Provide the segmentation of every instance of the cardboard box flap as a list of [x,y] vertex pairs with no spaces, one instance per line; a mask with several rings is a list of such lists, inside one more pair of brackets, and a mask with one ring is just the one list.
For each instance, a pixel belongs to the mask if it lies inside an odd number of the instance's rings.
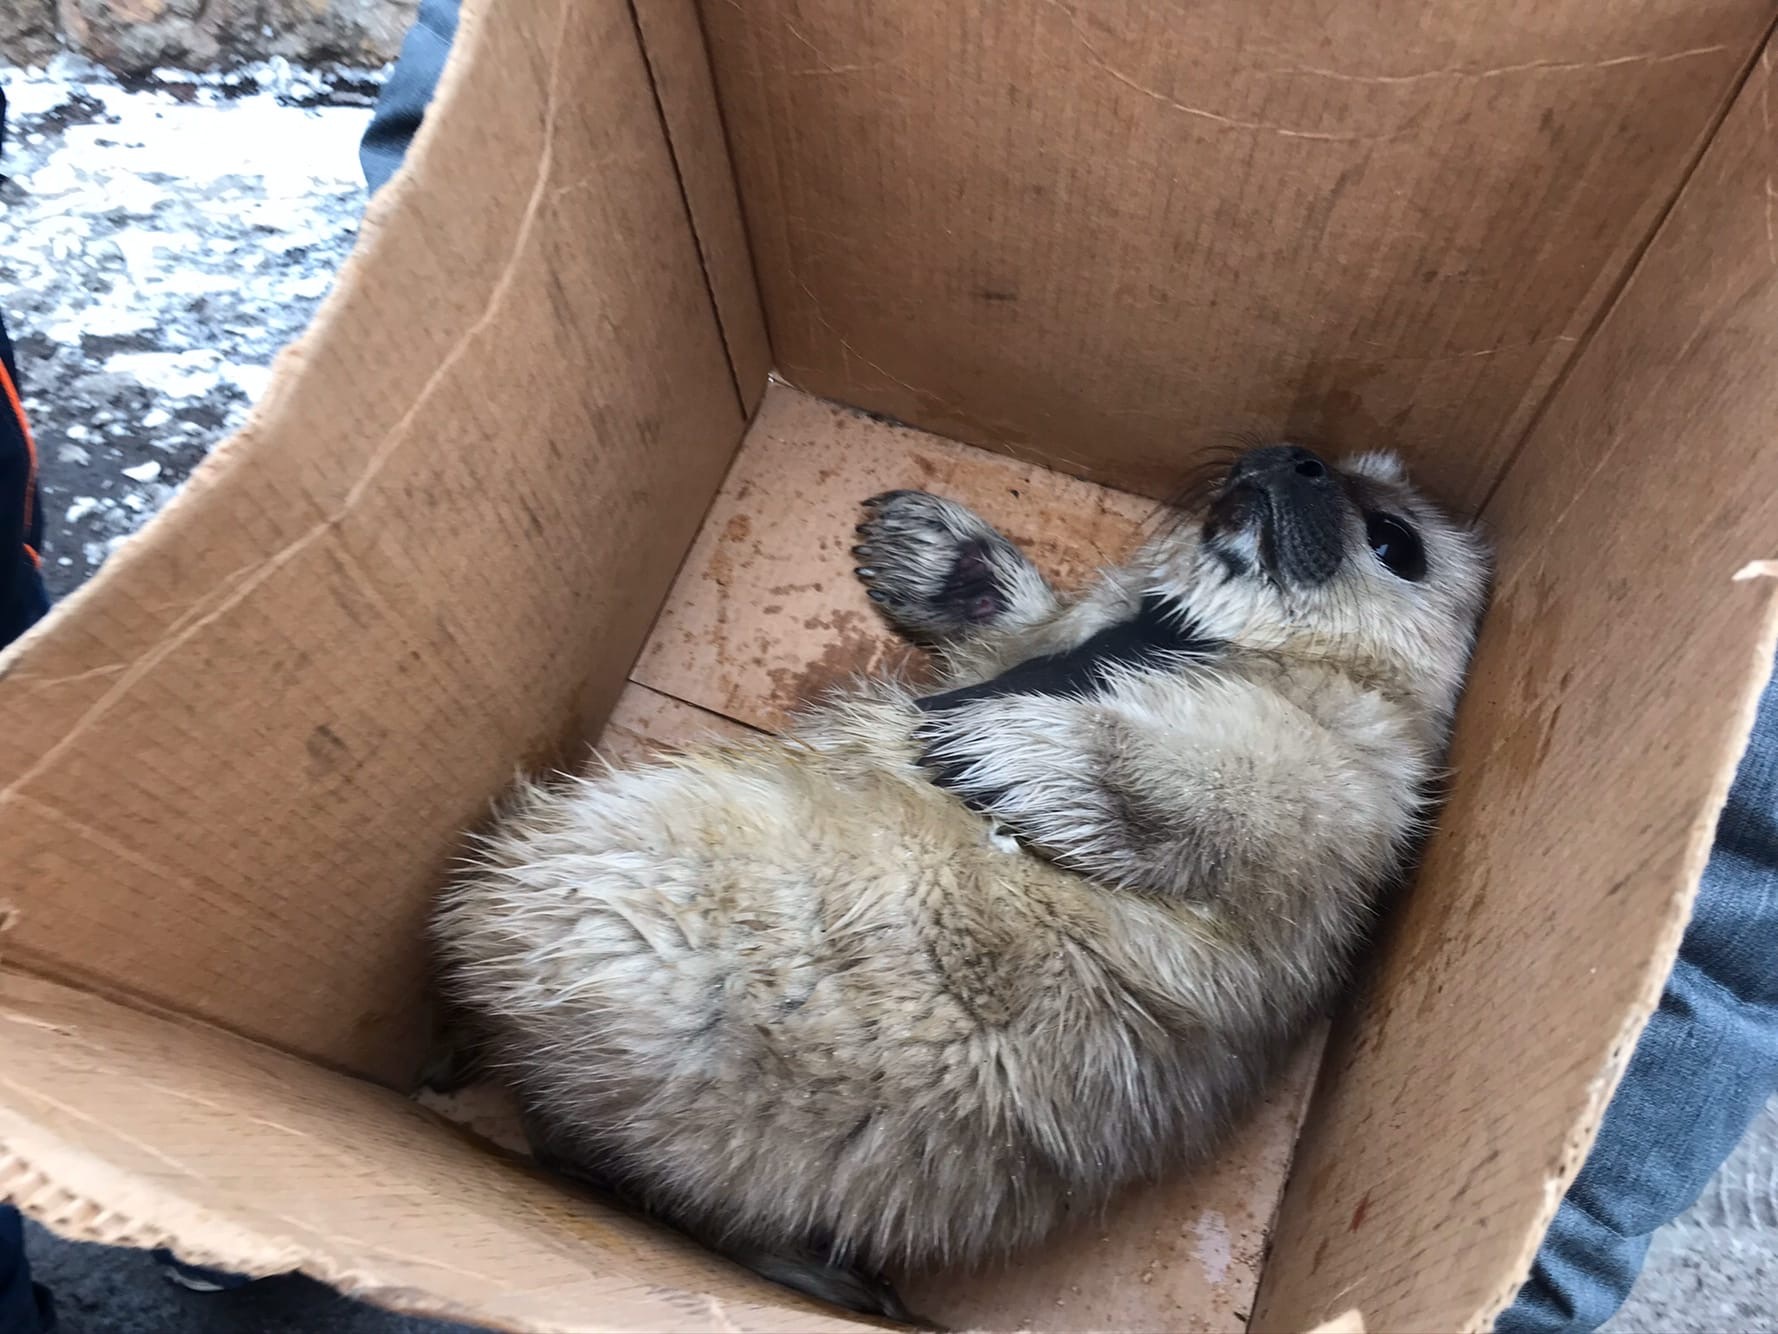
[[1283,1206],[1254,1328],[1295,1329],[1354,1304],[1373,1328],[1481,1330],[1513,1296],[1566,1186],[1579,1169],[1615,1083],[1668,973],[1774,650],[1778,581],[1768,576],[1778,549],[1778,381],[1778,250],[1771,237],[1769,104],[1775,72],[1762,60],[1643,262],[1518,458],[1486,517],[1502,537],[1501,575],[1458,731],[1455,792],[1416,888],[1392,915],[1376,974],[1345,1030],[1335,1035]]
[[0,664],[0,899],[8,964],[143,998],[348,1068],[401,1079],[419,1056],[423,912],[460,835],[521,760],[541,758],[602,722],[744,428],[730,369],[629,8],[620,0],[507,0],[467,6],[454,57],[408,166],[373,205],[362,240],[313,330],[282,358],[262,408],[141,535]]
[[157,1018],[52,984],[0,973],[0,1198],[14,1199],[63,1235],[113,1244],[169,1245],[188,1258],[258,1275],[299,1269],[346,1292],[410,1312],[516,1330],[814,1331],[874,1327],[840,1319],[641,1222],[571,1196],[514,1160],[500,1158],[399,1096],[200,1025]]
[[964,440],[1018,452],[1147,495],[1169,495],[1191,450],[1243,433],[1405,446],[1428,481],[1458,504],[1476,505],[1679,185],[1771,20],[1764,1],[1491,5],[1359,4],[1038,0],[966,6],[833,0],[704,0],[703,8],[779,370],[796,385]]

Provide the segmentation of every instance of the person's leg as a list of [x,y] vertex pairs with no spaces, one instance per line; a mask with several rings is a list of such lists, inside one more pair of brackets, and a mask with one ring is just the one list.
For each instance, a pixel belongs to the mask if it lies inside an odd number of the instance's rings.
[[[23,409],[12,345],[0,319],[0,649],[12,641],[44,615],[49,604],[40,571],[42,530],[41,508],[37,482],[35,448]],[[5,106],[0,100],[0,117]]]
[[1778,833],[1778,681],[1767,686],[1752,739],[1738,771],[1673,972],[1603,1120],[1596,1143],[1546,1235],[1529,1279],[1496,1323],[1497,1334],[1574,1334],[1594,1330],[1622,1305],[1642,1267],[1653,1232],[1691,1206],[1778,1085]]
[[51,1334],[57,1324],[53,1301],[48,1291],[31,1280],[24,1244],[22,1219],[16,1207],[0,1206],[0,1330],[8,1334]]
[[399,168],[435,91],[454,40],[459,10],[458,0],[421,0],[416,21],[407,35],[393,70],[379,95],[373,117],[360,144],[360,157],[370,194],[374,195]]

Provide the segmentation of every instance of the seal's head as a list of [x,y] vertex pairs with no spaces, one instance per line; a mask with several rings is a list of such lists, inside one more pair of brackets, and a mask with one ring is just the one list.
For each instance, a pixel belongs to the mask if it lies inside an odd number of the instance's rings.
[[1413,487],[1396,457],[1382,453],[1361,454],[1335,463],[1300,445],[1280,444],[1247,450],[1227,469],[1202,510],[1181,531],[1180,547],[1159,573],[1160,593],[1178,592],[1184,609],[1202,630],[1237,647],[1318,658],[1421,701],[1442,719],[1455,703],[1491,578],[1487,544],[1473,525],[1455,520]]

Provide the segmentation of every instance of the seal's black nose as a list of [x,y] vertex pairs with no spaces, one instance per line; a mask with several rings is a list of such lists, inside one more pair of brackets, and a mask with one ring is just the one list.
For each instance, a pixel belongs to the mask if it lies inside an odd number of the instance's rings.
[[1348,504],[1335,473],[1313,452],[1298,445],[1282,444],[1248,450],[1231,468],[1223,493],[1209,515],[1212,526],[1223,530],[1251,524],[1257,529],[1259,561],[1279,583],[1310,588],[1330,580],[1345,557],[1345,514]]

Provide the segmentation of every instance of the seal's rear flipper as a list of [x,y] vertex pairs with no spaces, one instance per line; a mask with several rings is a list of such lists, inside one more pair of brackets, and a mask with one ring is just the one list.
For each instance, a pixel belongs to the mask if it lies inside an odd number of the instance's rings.
[[810,1252],[777,1252],[741,1247],[727,1248],[727,1257],[767,1279],[827,1303],[868,1315],[873,1315],[923,1330],[942,1331],[942,1326],[914,1314],[904,1305],[888,1279]]

